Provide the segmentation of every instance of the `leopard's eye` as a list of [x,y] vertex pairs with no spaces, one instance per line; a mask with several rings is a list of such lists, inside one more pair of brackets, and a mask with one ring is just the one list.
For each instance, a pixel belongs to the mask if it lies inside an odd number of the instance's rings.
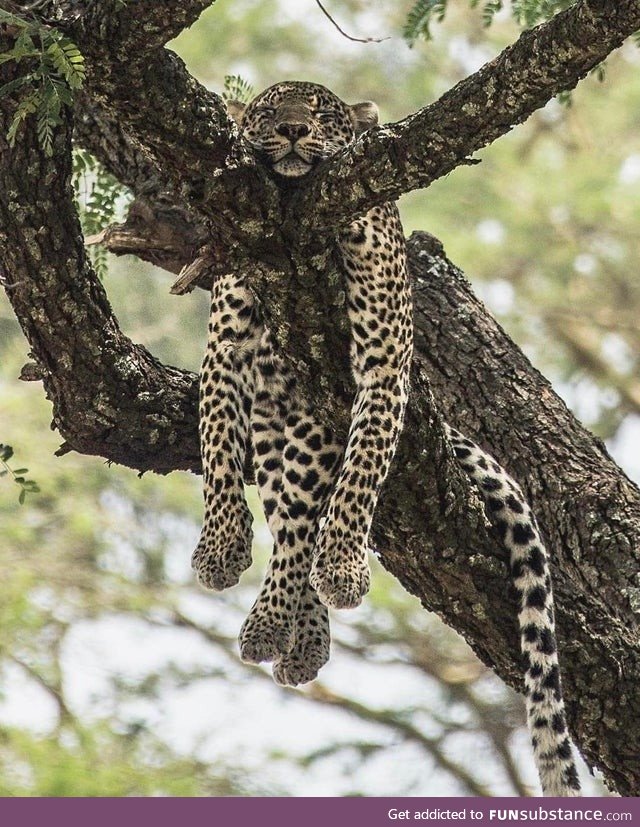
[[275,107],[267,105],[258,105],[256,108],[256,112],[263,115],[268,116],[273,116],[275,113]]
[[329,110],[319,110],[315,112],[315,116],[319,121],[324,122],[328,122],[334,118],[334,114]]

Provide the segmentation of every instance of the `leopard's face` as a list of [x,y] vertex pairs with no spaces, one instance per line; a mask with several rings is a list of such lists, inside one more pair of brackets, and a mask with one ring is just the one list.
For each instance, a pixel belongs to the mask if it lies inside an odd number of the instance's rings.
[[323,160],[332,156],[351,143],[359,134],[377,123],[377,107],[371,101],[349,106],[325,87],[317,84],[293,81],[275,84],[254,98],[246,107],[234,101],[228,102],[229,111],[239,124],[245,138],[261,155],[276,173],[287,178],[298,178],[304,176]]

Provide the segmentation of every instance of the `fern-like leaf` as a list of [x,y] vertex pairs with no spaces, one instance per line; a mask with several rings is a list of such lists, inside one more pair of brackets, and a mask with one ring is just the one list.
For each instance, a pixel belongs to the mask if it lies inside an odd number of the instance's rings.
[[28,116],[33,114],[38,110],[39,100],[39,90],[34,90],[21,100],[17,108],[10,126],[7,133],[7,140],[10,147],[14,147],[19,129]]
[[403,30],[403,37],[411,48],[418,39],[430,40],[432,38],[430,27],[433,21],[440,22],[444,19],[446,11],[446,4],[447,0],[417,0],[408,15]]
[[52,153],[54,129],[60,122],[61,107],[73,105],[73,92],[82,86],[85,76],[84,58],[74,43],[61,32],[28,20],[24,20],[0,9],[0,23],[7,23],[18,29],[19,33],[11,50],[0,55],[0,64],[11,61],[17,63],[31,58],[25,72],[0,88],[0,98],[19,91],[17,108],[7,134],[9,145],[14,147],[19,129],[30,115],[36,115],[36,131],[41,148],[49,157]]
[[21,76],[0,86],[0,98],[7,97],[17,90],[22,88],[30,83],[30,78],[27,76]]
[[[72,181],[75,192],[78,211],[85,236],[97,234],[107,226],[117,220],[122,211],[123,204],[130,200],[130,193],[91,154],[84,150],[75,149],[73,155],[73,174]],[[98,276],[103,278],[107,270],[107,251],[99,244],[88,246],[89,256]]]
[[503,0],[488,0],[484,4],[482,14],[483,25],[488,28],[493,22],[495,16],[503,7]]
[[224,90],[222,94],[223,99],[228,100],[236,100],[242,103],[248,103],[254,96],[254,88],[247,80],[238,75],[227,75],[224,79]]
[[46,76],[43,81],[39,98],[37,113],[37,132],[39,144],[47,157],[51,157],[53,153],[53,129],[61,122],[60,113],[63,103],[58,94],[58,87]]
[[525,27],[530,27],[535,25],[540,22],[548,20],[557,13],[567,8],[572,4],[574,0],[512,0],[512,14],[517,23]]
[[4,24],[12,26],[14,28],[22,29],[31,28],[32,24],[28,21],[1,8],[0,9],[0,24]]
[[35,45],[28,31],[23,31],[19,36],[11,50],[0,55],[0,64],[11,61],[18,63],[20,61],[25,58],[40,57],[40,52]]
[[63,78],[71,89],[77,89],[82,86],[85,76],[84,58],[74,43],[62,35],[58,35],[53,38],[47,47],[46,52],[59,76]]

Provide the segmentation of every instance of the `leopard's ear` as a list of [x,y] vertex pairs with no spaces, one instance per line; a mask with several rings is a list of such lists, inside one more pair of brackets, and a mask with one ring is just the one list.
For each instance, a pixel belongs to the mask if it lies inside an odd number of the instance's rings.
[[239,127],[241,124],[242,118],[247,105],[237,100],[226,100],[225,102],[228,113]]
[[379,111],[377,106],[374,102],[366,101],[349,106],[356,133],[356,135],[360,135],[367,130],[378,124],[379,118]]

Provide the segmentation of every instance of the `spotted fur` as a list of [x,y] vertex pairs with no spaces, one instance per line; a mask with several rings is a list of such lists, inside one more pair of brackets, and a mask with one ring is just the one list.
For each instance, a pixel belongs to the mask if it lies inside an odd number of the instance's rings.
[[520,604],[518,619],[525,666],[525,684],[528,722],[537,766],[545,795],[568,796],[577,794],[580,787],[569,741],[561,689],[556,640],[551,579],[546,550],[535,518],[519,486],[495,460],[458,431],[447,425],[446,430],[456,457],[479,491],[484,501],[486,512],[499,538],[509,551],[511,574]]
[[[368,537],[379,491],[394,455],[406,405],[412,346],[411,306],[404,237],[396,207],[386,203],[351,224],[336,240],[344,266],[352,338],[351,365],[357,387],[347,443],[342,447],[300,398],[289,363],[277,348],[240,273],[218,277],[213,285],[208,344],[202,367],[200,391],[200,428],[204,474],[205,515],[201,538],[191,560],[202,585],[219,590],[234,584],[250,563],[251,525],[241,482],[250,440],[256,480],[275,547],[262,586],[240,633],[241,656],[248,662],[272,661],[275,680],[289,686],[312,680],[329,656],[330,633],[327,607],[355,607],[369,588]],[[543,789],[547,795],[574,795],[579,787],[565,723],[554,632],[551,585],[546,554],[533,516],[518,486],[494,460],[454,429],[447,429],[456,457],[484,497],[487,514],[510,554],[513,579],[521,601],[519,619],[525,660],[528,719]],[[377,121],[377,110],[371,102],[349,106],[328,90],[316,84],[289,82],[270,87],[245,107],[235,103],[228,105],[247,139],[277,178],[301,178],[320,162],[341,150]]]

